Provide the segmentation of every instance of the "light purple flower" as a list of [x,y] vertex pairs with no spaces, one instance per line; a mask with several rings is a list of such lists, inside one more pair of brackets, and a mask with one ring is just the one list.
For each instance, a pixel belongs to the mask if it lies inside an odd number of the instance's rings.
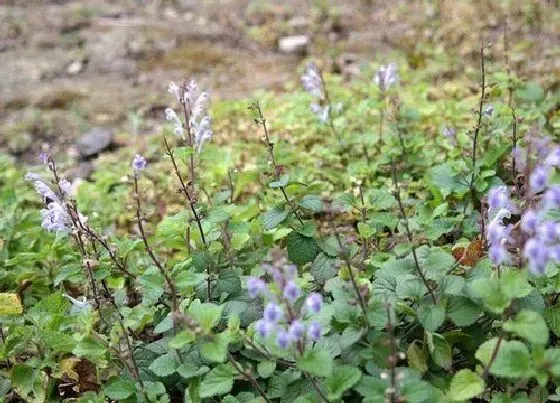
[[320,294],[316,293],[312,293],[307,297],[305,301],[305,305],[309,311],[313,313],[317,313],[321,310],[322,306],[322,298]]
[[521,222],[520,226],[522,230],[523,231],[527,233],[531,234],[535,232],[538,224],[539,224],[539,219],[537,215],[533,210],[528,210],[524,212],[521,218]]
[[486,107],[483,111],[483,115],[490,116],[493,114],[494,110],[494,108],[492,104],[491,104],[487,106]]
[[258,296],[263,294],[266,288],[266,284],[265,283],[262,279],[254,277],[249,277],[247,280],[247,287],[249,296],[254,299]]
[[209,116],[204,116],[199,120],[191,119],[191,127],[194,134],[194,147],[197,153],[200,153],[205,142],[211,140],[213,133],[211,126],[211,120]]
[[276,342],[279,347],[283,349],[287,348],[291,345],[293,341],[291,335],[287,332],[282,330],[277,333]]
[[40,160],[42,164],[46,165],[49,161],[49,155],[47,153],[42,152],[39,156],[39,160]]
[[174,82],[170,82],[169,86],[168,87],[168,92],[174,95],[178,102],[181,102],[181,88]]
[[168,121],[173,122],[174,126],[174,130],[173,131],[176,136],[183,137],[184,139],[184,130],[183,125],[181,121],[175,112],[172,108],[167,108],[165,109],[166,119]]
[[545,165],[549,166],[550,167],[554,166],[555,167],[560,167],[560,146],[555,146],[550,152],[546,158],[545,161]]
[[318,322],[314,321],[313,320],[308,327],[307,335],[310,340],[312,341],[316,341],[320,339],[321,337],[322,332],[322,328],[320,324]]
[[509,193],[506,186],[498,186],[491,189],[488,194],[489,214],[491,214],[495,211],[505,208],[505,209],[509,209],[510,202],[509,199]]
[[40,213],[42,218],[41,227],[48,231],[53,232],[70,232],[73,228],[73,222],[70,215],[67,210],[65,206],[58,202],[52,202],[48,204],[47,209],[42,209]]
[[145,158],[142,156],[138,154],[136,154],[133,160],[132,166],[134,171],[135,175],[138,175],[140,171],[144,169],[145,168],[147,163]]
[[538,275],[543,275],[547,264],[550,257],[550,252],[547,246],[533,237],[526,242],[524,250],[524,256],[528,261],[529,269],[533,274]]
[[552,221],[545,221],[538,226],[536,232],[537,230],[537,235],[540,240],[547,243],[553,243],[558,240],[559,231],[558,224]]
[[290,326],[289,329],[289,334],[291,335],[292,339],[297,341],[297,340],[301,339],[305,332],[305,327],[303,323],[299,320],[295,320]]
[[494,265],[501,265],[509,261],[509,255],[503,244],[494,244],[489,247],[488,254],[489,258]]
[[560,185],[553,185],[545,192],[544,196],[545,208],[548,209],[556,209],[560,208]]
[[529,182],[531,190],[535,193],[538,193],[545,189],[548,184],[549,176],[549,168],[547,167],[537,166],[533,171],[530,176]]
[[381,91],[385,91],[389,89],[393,85],[398,83],[398,76],[396,63],[392,62],[387,65],[381,65],[374,78],[375,83],[376,83]]
[[263,316],[265,320],[266,321],[272,323],[277,323],[283,316],[283,311],[277,304],[270,302],[265,307]]
[[307,64],[304,73],[301,78],[301,82],[305,90],[312,95],[322,100],[326,97],[325,96],[322,79],[321,78],[321,73],[318,67],[315,63],[311,62]]
[[269,337],[267,336],[270,335],[274,328],[274,325],[264,320],[260,320],[255,323],[255,328],[258,334],[263,338]]
[[323,124],[327,123],[329,119],[329,107],[328,105],[322,106],[316,103],[312,103],[310,106],[312,111],[319,119]]
[[61,179],[59,183],[60,190],[62,191],[65,197],[69,197],[71,193],[71,184],[68,180],[64,179]]
[[286,300],[292,303],[298,298],[300,294],[300,290],[296,283],[292,280],[289,280],[286,284],[283,291],[283,295]]

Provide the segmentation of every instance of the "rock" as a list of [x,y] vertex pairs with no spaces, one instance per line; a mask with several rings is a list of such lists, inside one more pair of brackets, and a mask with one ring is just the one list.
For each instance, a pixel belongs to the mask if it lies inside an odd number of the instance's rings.
[[113,139],[113,132],[111,129],[100,127],[95,127],[85,134],[78,140],[77,145],[80,156],[84,158],[91,157],[98,154],[105,149],[110,145]]
[[306,35],[296,35],[290,36],[283,37],[279,39],[278,47],[281,52],[289,54],[295,54],[304,55],[307,53],[307,49],[309,42],[309,37]]
[[66,70],[69,75],[74,75],[80,73],[83,69],[83,62],[80,60],[76,60],[69,64]]

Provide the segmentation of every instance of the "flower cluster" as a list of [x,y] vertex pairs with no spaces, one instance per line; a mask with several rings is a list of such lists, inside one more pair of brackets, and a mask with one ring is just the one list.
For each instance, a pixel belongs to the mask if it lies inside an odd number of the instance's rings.
[[511,213],[514,208],[510,200],[510,196],[506,186],[499,186],[491,189],[488,195],[488,203],[489,205],[488,216],[492,218],[488,225],[487,238],[489,248],[488,255],[493,264],[498,265],[510,262],[510,257],[506,247],[511,243],[510,234],[512,229],[512,225],[505,225],[503,220],[511,218]]
[[306,65],[304,73],[301,78],[301,82],[305,90],[310,94],[319,100],[319,103],[313,102],[310,106],[313,113],[320,119],[322,123],[326,123],[329,119],[330,113],[330,106],[327,100],[326,89],[322,78],[322,74],[318,67],[315,63],[311,62]]
[[[74,229],[74,224],[71,213],[68,207],[67,200],[70,198],[71,186],[70,182],[65,179],[61,179],[55,185],[56,191],[51,188],[52,184],[47,181],[39,174],[29,172],[25,176],[25,180],[33,183],[35,189],[42,198],[45,208],[40,211],[42,221],[41,226],[48,231],[57,232],[70,232]],[[51,166],[50,158],[41,156],[41,160]],[[79,219],[85,223],[88,219],[84,216],[79,215]]]
[[536,275],[543,275],[549,261],[560,262],[560,223],[554,220],[550,214],[551,210],[560,210],[560,185],[550,184],[550,177],[553,169],[560,167],[560,147],[556,146],[545,156],[543,165],[537,165],[530,176],[529,183],[532,196],[539,198],[540,202],[535,208],[525,211],[521,218],[520,227],[524,234],[529,237],[525,243],[524,250],[524,256],[528,263],[529,270]]
[[383,92],[389,89],[393,85],[397,84],[399,80],[396,63],[392,62],[387,65],[382,65],[376,73],[374,77],[374,82],[378,85],[379,89]]
[[297,271],[295,267],[290,265],[265,265],[266,273],[274,280],[271,284],[267,284],[263,279],[255,277],[249,277],[247,281],[248,293],[251,298],[261,297],[266,303],[262,318],[255,323],[255,329],[262,338],[274,337],[277,345],[281,348],[286,349],[294,345],[301,347],[309,341],[317,341],[321,336],[323,327],[316,321],[305,322],[303,318],[305,314],[318,314],[322,308],[322,296],[317,293],[312,293],[306,297],[302,308],[297,309],[295,303],[302,296],[302,291],[295,281]]
[[[188,134],[189,140],[198,153],[200,152],[204,143],[212,138],[213,132],[211,126],[211,119],[208,114],[209,94],[207,91],[200,91],[196,82],[192,79],[190,82],[181,84],[180,86],[173,82],[171,82],[168,88],[168,92],[172,93],[181,105],[184,111],[188,126]],[[180,118],[172,108],[165,108],[166,120],[173,122],[174,126],[174,133],[178,136],[185,138],[185,130]]]
[[145,168],[147,163],[145,158],[142,156],[138,154],[137,153],[133,159],[132,165],[135,176],[138,176],[141,170]]

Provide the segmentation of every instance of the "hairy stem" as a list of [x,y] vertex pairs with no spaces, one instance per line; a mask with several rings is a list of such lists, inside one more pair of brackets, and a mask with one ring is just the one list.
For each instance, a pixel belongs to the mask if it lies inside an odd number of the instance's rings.
[[232,354],[228,351],[228,359],[237,372],[253,385],[253,387],[266,402],[271,402],[271,400],[267,397],[265,392],[251,374],[250,371],[246,371],[241,367],[239,363],[236,362]]

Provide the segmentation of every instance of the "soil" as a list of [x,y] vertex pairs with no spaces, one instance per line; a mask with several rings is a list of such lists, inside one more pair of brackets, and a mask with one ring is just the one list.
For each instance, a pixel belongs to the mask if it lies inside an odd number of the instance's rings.
[[[426,64],[420,41],[441,41],[443,48],[451,49],[465,59],[465,65],[475,61],[480,31],[488,32],[488,37],[500,42],[503,12],[491,2],[472,1],[458,7],[456,2],[440,0],[429,6],[426,2],[354,0],[330,2],[332,7],[320,8],[327,0],[250,0],[114,1],[107,0],[65,1],[13,0],[0,3],[0,151],[7,151],[23,162],[35,162],[41,149],[48,149],[54,153],[74,153],[77,139],[95,127],[109,128],[118,132],[155,133],[163,122],[163,110],[170,99],[165,90],[169,82],[195,77],[202,87],[210,88],[214,99],[247,99],[258,89],[283,91],[297,83],[303,60],[307,57],[319,59],[325,69],[349,77],[360,71],[361,66],[396,49],[407,53],[412,69]],[[558,51],[553,50],[559,42],[557,6],[543,1],[538,13],[520,3],[509,15],[512,43],[527,42],[540,44],[534,53],[549,48],[530,63],[512,58],[512,65],[534,76],[543,71],[558,72]],[[307,35],[310,43],[306,52],[281,53],[278,49],[278,39],[291,35]],[[528,29],[525,22],[528,18],[537,19]]]

